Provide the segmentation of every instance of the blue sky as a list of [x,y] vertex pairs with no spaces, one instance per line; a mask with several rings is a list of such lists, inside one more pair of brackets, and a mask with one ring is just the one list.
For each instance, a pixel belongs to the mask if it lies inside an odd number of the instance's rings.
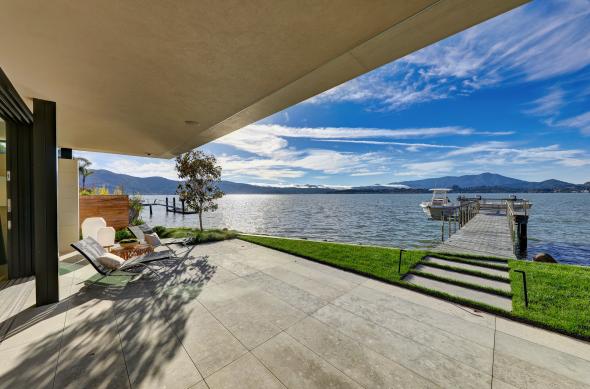
[[[277,185],[318,184],[340,186],[380,184],[445,175],[474,174],[489,171],[527,180],[559,179],[577,183],[590,182],[590,0],[549,1],[537,0],[375,70],[206,145],[200,148],[216,155],[223,168],[223,178],[231,181]],[[138,176],[160,176],[175,178],[173,161],[82,152],[77,153],[93,161],[95,167]]]

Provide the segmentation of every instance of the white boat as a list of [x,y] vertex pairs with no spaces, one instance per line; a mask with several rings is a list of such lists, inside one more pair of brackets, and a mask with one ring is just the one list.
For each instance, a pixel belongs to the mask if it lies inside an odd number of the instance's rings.
[[431,219],[436,220],[445,220],[452,212],[457,206],[451,203],[447,195],[447,193],[451,191],[451,189],[441,188],[435,188],[433,189],[429,189],[433,192],[432,199],[429,201],[422,202],[420,205],[425,214]]

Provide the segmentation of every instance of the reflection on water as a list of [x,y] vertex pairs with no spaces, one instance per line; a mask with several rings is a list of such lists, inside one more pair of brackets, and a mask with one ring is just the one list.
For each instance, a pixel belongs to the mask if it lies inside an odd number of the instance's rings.
[[[217,212],[205,214],[204,223],[205,228],[230,228],[244,232],[332,241],[360,243],[410,248],[415,247],[430,247],[438,243],[440,236],[440,226],[438,222],[428,221],[418,204],[430,198],[428,194],[323,194],[319,195],[226,195],[219,203]],[[529,223],[529,255],[542,251],[548,252],[562,262],[590,265],[590,244],[588,240],[590,228],[590,194],[517,194],[534,202]],[[164,207],[154,207],[152,218],[147,207],[141,216],[151,224],[173,226],[198,226],[197,215],[166,214]],[[145,200],[161,199],[165,196],[144,196]],[[506,194],[486,194],[485,197],[505,197]]]

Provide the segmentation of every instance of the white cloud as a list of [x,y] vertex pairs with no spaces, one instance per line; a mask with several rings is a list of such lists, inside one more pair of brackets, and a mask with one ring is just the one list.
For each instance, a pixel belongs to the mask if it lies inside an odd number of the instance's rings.
[[315,141],[338,143],[366,144],[369,145],[387,145],[400,146],[410,148],[414,151],[424,148],[447,149],[459,149],[459,146],[449,145],[445,145],[422,143],[408,143],[404,142],[382,141],[356,140],[332,139],[312,139]]
[[564,91],[558,87],[554,87],[545,95],[531,102],[532,107],[524,111],[525,113],[533,115],[544,116],[548,116],[557,114],[560,108],[565,104],[564,97]]
[[559,120],[554,122],[550,122],[553,126],[564,127],[575,128],[580,130],[582,134],[586,135],[590,135],[590,111],[589,111],[582,114],[572,117],[565,119]]
[[447,98],[457,95],[467,95],[483,87],[497,84],[503,81],[524,81],[546,79],[577,71],[590,64],[590,0],[576,0],[576,1],[534,2],[497,17],[375,70],[307,100],[308,103],[317,104],[328,102],[360,102],[368,104],[368,109],[381,110],[399,110],[414,104]]

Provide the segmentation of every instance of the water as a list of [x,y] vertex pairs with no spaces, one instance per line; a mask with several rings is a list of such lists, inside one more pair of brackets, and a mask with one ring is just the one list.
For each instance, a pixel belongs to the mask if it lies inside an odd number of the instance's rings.
[[[429,248],[440,242],[440,224],[427,219],[418,204],[431,198],[429,194],[327,194],[307,195],[227,195],[219,201],[219,208],[216,212],[204,214],[204,228],[231,228],[242,232],[333,241],[411,248]],[[528,227],[529,243],[529,257],[539,252],[547,252],[563,263],[590,265],[590,194],[584,193],[558,194],[516,194],[533,202],[532,212]],[[145,221],[153,225],[180,226],[194,227],[198,225],[198,215],[166,214],[164,207],[153,207],[154,213],[150,218],[148,208],[144,209],[142,216]],[[163,196],[143,196],[146,201],[165,198]],[[506,197],[506,194],[485,194],[485,197]]]

